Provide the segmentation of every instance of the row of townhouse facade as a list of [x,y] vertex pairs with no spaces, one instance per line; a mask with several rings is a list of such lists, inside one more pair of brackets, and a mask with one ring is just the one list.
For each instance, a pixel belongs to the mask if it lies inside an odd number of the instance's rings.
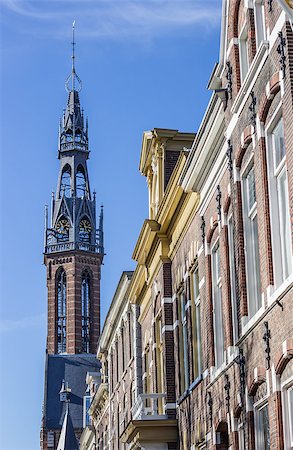
[[133,273],[123,273],[106,320],[99,343],[98,356],[102,364],[101,383],[93,394],[90,408],[91,424],[83,431],[81,449],[186,449],[280,450],[293,448],[293,271],[292,258],[293,214],[293,38],[292,25],[277,1],[223,0],[220,60],[210,77],[209,86],[213,93],[197,134],[179,132],[175,130],[157,129],[144,133],[140,161],[140,172],[146,177],[149,191],[149,217],[143,224],[133,255],[137,265]]

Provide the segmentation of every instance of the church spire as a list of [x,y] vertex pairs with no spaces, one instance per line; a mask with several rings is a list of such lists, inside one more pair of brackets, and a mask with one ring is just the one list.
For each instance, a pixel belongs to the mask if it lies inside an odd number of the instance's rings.
[[88,127],[84,120],[84,115],[80,105],[79,94],[82,88],[82,82],[76,72],[75,65],[75,22],[73,22],[72,33],[72,66],[70,75],[67,78],[65,84],[66,91],[68,92],[68,102],[59,127],[59,150],[58,157],[66,156],[71,151],[76,151],[88,153]]

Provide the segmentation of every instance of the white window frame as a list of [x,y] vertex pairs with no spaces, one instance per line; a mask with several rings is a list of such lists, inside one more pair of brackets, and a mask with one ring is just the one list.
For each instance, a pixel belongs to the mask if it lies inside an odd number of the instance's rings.
[[[86,422],[86,418],[88,410],[87,405],[87,400],[90,400],[90,404],[91,402],[91,396],[89,395],[85,395],[83,398],[83,428],[86,428],[91,423],[87,424]],[[89,417],[89,422],[91,422],[90,415]]]
[[[281,103],[275,113],[267,125],[265,130],[268,174],[269,195],[270,209],[270,217],[272,241],[273,262],[274,280],[274,289],[278,289],[291,276],[293,271],[292,250],[292,243],[290,217],[289,197],[288,186],[288,178],[286,175],[286,195],[289,218],[287,225],[288,236],[285,239],[282,231],[284,224],[282,225],[283,215],[280,211],[280,204],[278,196],[278,179],[287,171],[286,158],[286,154],[275,168],[275,157],[273,149],[273,135],[272,133],[282,118]],[[281,249],[285,247],[289,249],[289,260],[285,262],[285,256]],[[285,275],[284,268],[288,262],[289,270],[288,276]]]
[[259,48],[262,42],[266,40],[266,31],[265,18],[265,14],[264,1],[262,0],[255,0],[254,5],[254,16],[256,39],[256,45],[257,49]]
[[[223,319],[222,300],[222,279],[220,271],[220,249],[219,240],[218,238],[212,248],[211,255],[211,263],[212,285],[213,314],[214,343],[215,365],[217,369],[221,367],[225,362],[225,354],[224,331]],[[219,342],[218,341],[218,336],[216,332],[216,328],[218,325],[221,332]],[[218,254],[217,259],[215,264],[216,253]],[[218,309],[216,307],[219,302]],[[217,312],[220,313],[218,317]]]
[[245,423],[239,419],[238,418],[237,425],[238,438],[239,446],[239,450],[245,450]]
[[245,23],[240,33],[239,34],[239,50],[240,68],[241,82],[243,83],[249,70],[249,64],[248,43],[248,35],[247,24]]
[[191,275],[192,275],[192,284],[194,299],[195,316],[196,320],[196,324],[193,324],[193,330],[195,325],[196,329],[196,338],[197,346],[196,350],[198,370],[198,376],[200,376],[202,369],[202,365],[201,342],[201,333],[200,312],[201,308],[200,301],[200,294],[199,281],[198,266],[196,266]]
[[182,394],[188,389],[189,385],[189,363],[188,340],[188,335],[187,312],[186,291],[183,289],[179,292],[180,312],[180,321],[182,329],[182,338],[183,354],[184,372],[184,376],[182,380],[184,381],[184,388]]
[[[293,450],[293,409],[289,403],[289,392],[293,392],[293,375],[289,379],[285,380],[281,387],[282,391],[282,410],[283,420],[284,442],[284,450]],[[291,431],[290,428],[290,423],[291,425]]]
[[[242,204],[244,228],[245,259],[246,271],[246,280],[248,303],[248,316],[249,320],[256,315],[261,308],[262,304],[261,288],[260,269],[259,246],[257,212],[257,199],[251,207],[248,206],[248,200],[249,194],[248,189],[248,176],[252,169],[255,170],[252,157],[244,171],[241,177],[242,193]],[[257,240],[255,241],[253,225],[253,220],[256,220],[257,228]],[[255,180],[255,174],[254,176],[254,182]]]
[[[256,448],[264,450],[263,441],[264,436],[263,435],[263,431],[265,430],[260,430],[260,414],[261,410],[267,407],[268,413],[268,419],[269,417],[269,411],[268,398],[266,395],[266,397],[260,400],[254,404],[254,422],[255,430]],[[270,428],[269,431],[269,437],[271,433],[271,432]],[[270,447],[271,449],[271,444]]]
[[235,251],[234,244],[235,244],[234,237],[234,231],[233,216],[231,212],[227,217],[228,239],[229,261],[230,285],[231,302],[232,312],[233,338],[234,346],[238,339],[239,338],[238,331],[237,303],[236,286],[235,272],[236,274],[235,265],[235,258],[234,249]]

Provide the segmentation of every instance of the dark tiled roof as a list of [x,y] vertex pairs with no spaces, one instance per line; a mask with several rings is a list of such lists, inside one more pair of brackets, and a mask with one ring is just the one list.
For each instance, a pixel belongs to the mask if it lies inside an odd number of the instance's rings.
[[63,380],[65,380],[71,390],[69,407],[73,426],[75,428],[82,428],[83,424],[83,399],[86,389],[86,376],[87,372],[96,372],[100,370],[100,365],[94,354],[82,354],[80,355],[47,355],[45,377],[44,415],[44,427],[47,429],[61,429],[66,410],[66,404],[59,401],[59,394]]

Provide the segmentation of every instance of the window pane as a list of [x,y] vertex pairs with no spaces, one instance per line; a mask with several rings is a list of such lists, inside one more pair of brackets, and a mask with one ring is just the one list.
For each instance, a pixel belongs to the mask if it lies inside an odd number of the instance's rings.
[[277,168],[282,160],[285,156],[286,152],[284,138],[284,136],[283,119],[280,119],[280,120],[274,129],[272,133],[273,143],[274,159],[275,165],[275,169]]
[[261,43],[265,38],[265,33],[264,14],[264,5],[261,3],[256,2],[255,5],[255,15],[256,27],[257,47],[259,47]]
[[232,314],[233,326],[233,333],[234,343],[238,340],[238,330],[237,309],[236,286],[235,273],[235,269],[234,246],[234,241],[233,224],[233,220],[231,216],[228,221],[228,235],[229,257],[230,279],[231,287],[230,285],[231,297]]
[[246,179],[247,181],[247,192],[248,206],[248,210],[250,211],[252,207],[253,207],[256,201],[255,181],[255,178],[254,167],[252,167],[247,175]]
[[219,253],[219,248],[218,246],[213,249],[212,256],[212,277],[213,297],[214,331],[215,362],[216,366],[217,367],[221,366],[224,361],[224,340],[223,331],[222,308],[222,304],[221,287],[218,282],[219,280],[219,270],[220,266]]
[[262,408],[259,412],[259,416],[260,434],[260,441],[261,447],[259,448],[263,448],[265,450],[270,450],[270,428],[268,411],[268,407],[266,404],[266,406]]
[[290,231],[289,203],[287,185],[287,175],[286,168],[278,178],[277,186],[278,194],[278,200],[280,224],[280,236],[281,246],[283,273],[283,281],[288,277],[292,270],[291,242]]
[[288,391],[288,400],[289,426],[290,427],[289,431],[290,441],[290,445],[292,445],[293,443],[293,387],[291,387]]

